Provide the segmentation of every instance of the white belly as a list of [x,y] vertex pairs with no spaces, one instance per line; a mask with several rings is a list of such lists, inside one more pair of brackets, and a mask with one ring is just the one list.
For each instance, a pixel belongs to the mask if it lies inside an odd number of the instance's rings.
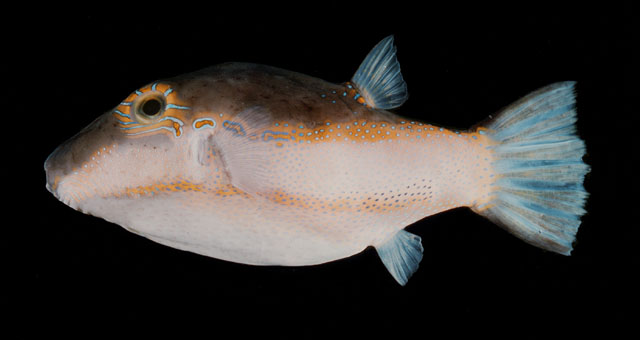
[[[170,199],[159,196],[142,201],[134,199],[94,199],[90,204],[95,206],[94,211],[107,220],[118,224],[133,232],[165,245],[224,260],[240,263],[259,265],[309,265],[322,263],[350,256],[360,252],[379,239],[385,239],[401,226],[394,227],[385,221],[376,222],[374,218],[368,219],[354,219],[348,211],[329,213],[309,211],[270,202],[263,199],[228,198],[221,204],[212,205],[198,193],[185,194],[181,201],[190,203],[182,206],[175,204],[175,193]],[[109,206],[109,211],[98,212],[100,206]],[[113,200],[106,204],[101,200]]]

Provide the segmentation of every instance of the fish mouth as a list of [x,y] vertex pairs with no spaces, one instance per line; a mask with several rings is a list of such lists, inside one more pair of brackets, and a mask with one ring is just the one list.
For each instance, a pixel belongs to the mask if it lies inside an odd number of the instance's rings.
[[55,187],[59,187],[59,183],[52,184],[47,180],[46,187],[47,191],[49,191],[56,199],[75,210],[78,210],[83,212],[78,200],[71,195],[67,193],[63,192],[62,193]]
[[57,149],[50,154],[47,158],[44,163],[44,168],[46,180],[46,189],[57,198],[59,199],[57,191],[58,181],[59,183],[59,177],[56,178],[53,174],[52,159],[54,155],[57,151]]
[[76,210],[81,210],[79,202],[68,190],[68,186],[64,185],[66,181],[67,177],[59,165],[59,159],[61,154],[65,152],[63,147],[61,145],[52,152],[47,158],[44,163],[44,168],[46,179],[46,189],[57,199],[66,205]]
[[65,173],[63,165],[67,157],[66,156],[69,150],[68,143],[63,143],[56,148],[46,159],[44,163],[44,169],[46,177],[46,189],[57,197],[57,191],[60,181],[64,177]]

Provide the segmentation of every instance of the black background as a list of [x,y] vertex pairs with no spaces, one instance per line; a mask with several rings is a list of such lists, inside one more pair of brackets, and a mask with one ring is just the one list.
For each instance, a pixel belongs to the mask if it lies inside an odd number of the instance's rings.
[[[443,6],[385,3],[383,7],[354,3],[319,3],[306,6],[213,6],[180,4],[158,5],[135,11],[123,6],[115,11],[51,8],[20,12],[18,24],[3,26],[5,38],[2,64],[5,146],[5,196],[12,197],[4,216],[2,244],[6,287],[1,293],[11,317],[0,322],[23,326],[22,330],[72,330],[88,324],[100,331],[130,324],[159,329],[205,327],[211,337],[232,329],[238,337],[248,335],[305,338],[320,334],[330,337],[376,335],[434,337],[505,335],[514,338],[543,338],[559,333],[572,337],[600,331],[609,336],[627,331],[638,318],[638,264],[637,175],[632,160],[637,153],[637,92],[631,90],[631,70],[638,62],[637,14],[628,7],[561,8],[536,2],[521,7],[449,5]],[[565,257],[531,247],[466,209],[456,209],[418,222],[407,229],[421,236],[425,250],[421,267],[403,288],[389,275],[373,249],[340,261],[312,267],[257,267],[225,262],[158,245],[98,218],[81,214],[63,205],[45,190],[44,160],[54,148],[143,84],[227,61],[244,61],[273,65],[336,82],[348,81],[368,51],[382,38],[394,33],[399,57],[411,99],[397,111],[401,115],[449,127],[467,128],[534,89],[557,81],[576,80],[580,135],[586,140],[591,171],[584,184],[591,195],[572,257]]]

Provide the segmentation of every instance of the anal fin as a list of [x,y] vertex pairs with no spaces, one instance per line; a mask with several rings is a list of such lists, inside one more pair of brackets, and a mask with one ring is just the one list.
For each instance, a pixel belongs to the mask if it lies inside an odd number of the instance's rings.
[[403,230],[400,230],[390,239],[381,245],[375,247],[384,265],[397,282],[403,286],[407,283],[409,279],[418,268],[423,256],[423,249],[420,237],[416,235]]

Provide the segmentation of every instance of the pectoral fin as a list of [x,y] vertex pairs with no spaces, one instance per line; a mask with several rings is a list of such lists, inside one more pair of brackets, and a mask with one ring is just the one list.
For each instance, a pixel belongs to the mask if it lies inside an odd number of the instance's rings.
[[271,191],[269,177],[264,168],[269,162],[269,156],[274,145],[261,142],[261,135],[272,119],[270,113],[260,107],[251,107],[228,119],[221,122],[221,126],[218,133],[209,140],[209,147],[216,152],[233,186],[248,194],[256,194]]
[[397,282],[404,286],[408,280],[418,268],[423,256],[423,249],[420,237],[416,235],[403,230],[400,230],[390,239],[381,245],[375,247],[381,259],[385,266]]

